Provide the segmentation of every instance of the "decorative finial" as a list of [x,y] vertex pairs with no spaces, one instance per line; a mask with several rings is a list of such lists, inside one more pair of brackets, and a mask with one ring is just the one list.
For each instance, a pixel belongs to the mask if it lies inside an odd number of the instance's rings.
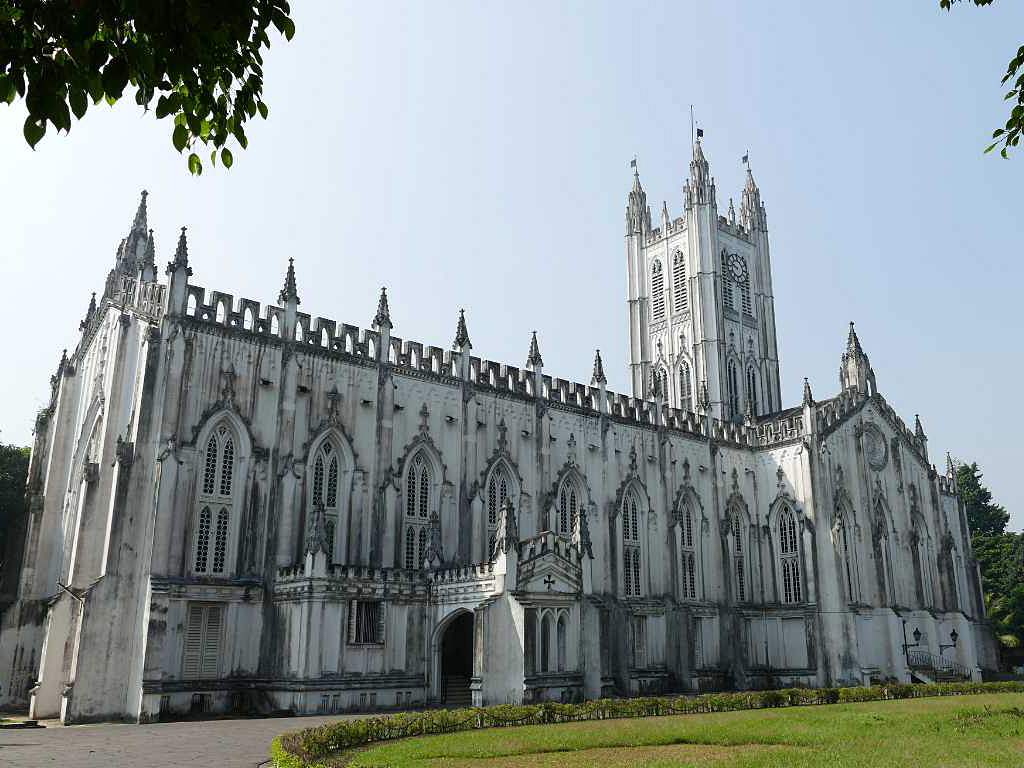
[[454,342],[456,347],[471,347],[471,344],[465,320],[464,309],[460,309],[459,313],[459,317],[457,325],[457,329]]
[[596,349],[592,375],[591,386],[596,385],[600,386],[608,384],[604,373],[600,350]]
[[152,229],[149,229],[147,243],[143,259],[140,267],[143,269],[151,268],[155,267],[155,241]]
[[188,266],[188,254],[186,233],[187,227],[183,226],[181,229],[173,263],[177,266]]
[[699,404],[703,410],[707,410],[710,405],[710,400],[706,380],[701,382],[701,386],[699,398]]
[[733,200],[730,196],[729,202],[728,215],[728,220],[730,224],[735,225],[736,221],[736,214]]
[[808,379],[805,376],[804,380],[803,393],[803,406],[814,406],[814,401]]
[[925,439],[925,434],[918,414],[915,414],[915,436],[920,439]]
[[96,293],[92,291],[90,302],[88,306],[86,314],[84,318],[80,323],[79,330],[84,330],[94,315],[97,307],[95,297]]
[[289,256],[289,263],[283,287],[279,295],[279,302],[283,304],[293,301],[297,304],[301,303],[297,293],[297,289],[294,266],[294,259]]
[[955,476],[956,468],[953,460],[951,456],[950,452],[947,451],[946,457],[947,461],[946,473],[948,478],[951,478]]
[[528,366],[535,369],[543,365],[543,362],[541,354],[539,350],[536,331],[533,330],[527,361]]
[[387,327],[390,330],[393,326],[390,317],[388,301],[386,291],[386,287],[382,286],[376,314],[373,321],[373,325],[379,328]]

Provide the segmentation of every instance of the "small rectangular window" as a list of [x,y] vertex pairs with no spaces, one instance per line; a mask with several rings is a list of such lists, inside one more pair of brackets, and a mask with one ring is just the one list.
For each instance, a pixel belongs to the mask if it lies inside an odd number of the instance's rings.
[[348,630],[348,644],[384,644],[384,605],[382,601],[370,601],[352,600],[349,605]]

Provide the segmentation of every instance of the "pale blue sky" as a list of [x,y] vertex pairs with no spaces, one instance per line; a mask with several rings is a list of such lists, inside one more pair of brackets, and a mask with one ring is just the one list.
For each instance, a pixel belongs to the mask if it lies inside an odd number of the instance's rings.
[[465,306],[474,353],[522,365],[532,329],[537,328],[547,374],[588,381],[594,348],[601,347],[611,389],[626,390],[624,207],[634,154],[656,218],[663,198],[677,216],[689,150],[689,104],[696,110],[723,211],[741,186],[741,157],[747,150],[768,211],[785,401],[798,403],[805,375],[819,398],[835,394],[848,321],[854,319],[884,395],[910,424],[920,412],[934,461],[942,467],[945,451],[980,463],[997,498],[1011,509],[1014,529],[1024,527],[1024,493],[1019,482],[1020,312],[1024,224],[1019,209],[1024,150],[1009,162],[981,154],[987,135],[1005,119],[999,77],[1024,36],[1024,7],[1010,2],[945,14],[935,1],[844,3],[775,2],[575,3],[418,2],[406,3],[294,2],[297,32],[291,44],[276,41],[266,63],[269,122],[249,128],[250,149],[235,152],[235,166],[191,178],[170,143],[170,124],[142,116],[133,103],[95,108],[66,136],[48,135],[34,153],[21,140],[22,107],[0,108],[0,263],[4,281],[0,440],[27,443],[62,347],[74,348],[90,291],[99,290],[145,186],[161,264],[170,259],[179,226],[188,225],[195,284],[274,302],[290,255],[295,257],[302,310],[362,326],[370,324],[380,284],[388,285],[396,336],[449,346],[459,306]]

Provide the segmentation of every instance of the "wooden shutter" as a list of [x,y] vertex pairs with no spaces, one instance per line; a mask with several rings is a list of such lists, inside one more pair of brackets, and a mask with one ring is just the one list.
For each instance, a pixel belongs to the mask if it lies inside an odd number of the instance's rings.
[[188,608],[184,647],[183,678],[198,678],[201,664],[203,620],[203,606],[196,604],[189,604]]
[[200,676],[204,678],[217,678],[219,668],[223,607],[218,605],[206,606],[206,618],[202,652],[201,671]]
[[385,631],[385,607],[383,602],[378,602],[375,604],[376,610],[376,631],[374,639],[374,642],[379,643],[384,643]]
[[347,632],[348,643],[355,643],[356,639],[356,617],[358,606],[358,601],[352,599],[349,603],[348,625]]

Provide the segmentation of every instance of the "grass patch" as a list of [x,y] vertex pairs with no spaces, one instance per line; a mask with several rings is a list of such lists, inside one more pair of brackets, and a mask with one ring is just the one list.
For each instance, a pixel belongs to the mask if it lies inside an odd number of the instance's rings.
[[824,707],[801,707],[621,720],[590,721],[504,729],[486,729],[427,736],[379,744],[351,757],[352,768],[430,768],[553,766],[560,768],[615,766],[724,766],[746,768],[808,766],[883,768],[909,766],[1020,768],[1024,761],[1024,695],[1018,694],[983,695],[846,704]]

